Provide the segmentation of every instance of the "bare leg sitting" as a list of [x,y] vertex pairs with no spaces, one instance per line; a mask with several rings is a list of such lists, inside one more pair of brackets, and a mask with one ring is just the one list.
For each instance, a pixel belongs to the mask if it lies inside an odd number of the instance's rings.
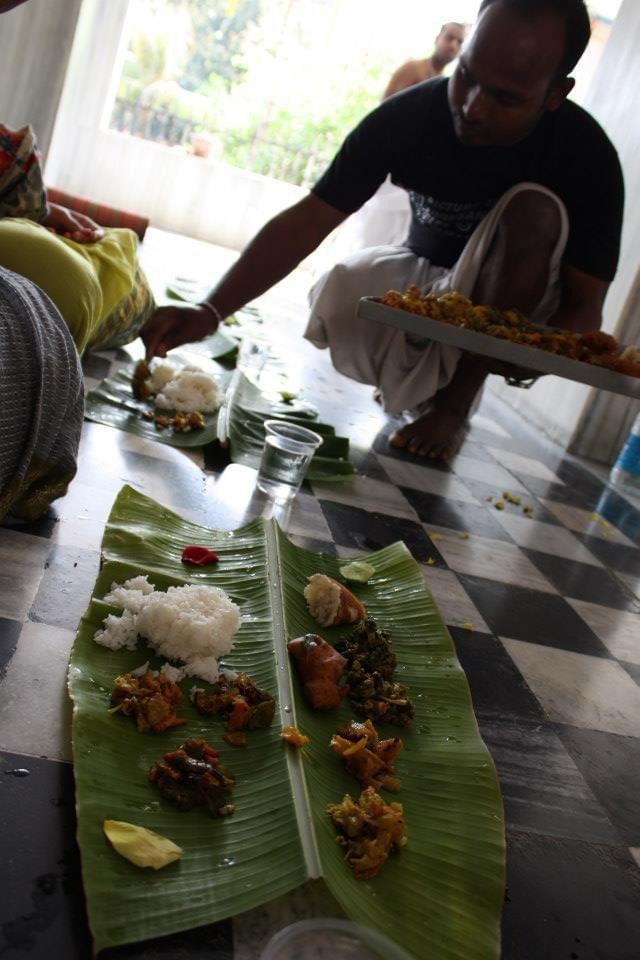
[[[523,190],[512,198],[505,208],[489,251],[472,293],[473,303],[488,304],[502,309],[516,308],[530,315],[544,296],[548,284],[550,260],[560,235],[561,217],[554,199],[535,191]],[[434,396],[431,410],[391,435],[390,444],[421,456],[448,461],[455,454],[464,436],[464,425],[473,401],[489,373],[504,372],[503,364],[463,352],[452,380]]]

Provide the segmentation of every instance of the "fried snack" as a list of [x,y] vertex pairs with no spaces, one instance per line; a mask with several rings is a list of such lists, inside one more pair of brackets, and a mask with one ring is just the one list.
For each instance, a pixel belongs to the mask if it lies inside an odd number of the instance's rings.
[[400,788],[400,781],[393,774],[393,761],[404,745],[401,738],[397,737],[380,740],[371,720],[367,719],[365,722],[351,721],[333,736],[330,743],[331,748],[344,760],[347,772],[353,776],[365,787],[372,787],[376,790],[381,789],[397,792]]
[[534,324],[516,310],[504,310],[484,305],[475,305],[467,298],[454,292],[438,297],[428,295],[423,297],[418,287],[411,285],[404,294],[391,289],[380,298],[380,302],[388,306],[520,344],[537,348],[572,359],[604,367],[629,376],[640,376],[640,357],[635,347],[622,348],[614,337],[599,330],[579,334],[569,330],[542,327]]
[[288,649],[291,654],[298,674],[303,684],[303,692],[306,700],[314,709],[326,710],[338,708],[345,690],[339,688],[338,683],[344,673],[346,661],[334,648],[318,635],[308,634],[288,642]]
[[317,573],[308,578],[309,582],[304,591],[304,596],[311,614],[322,627],[330,627],[342,624],[352,623],[365,617],[366,613],[364,607],[346,587],[330,577]]
[[593,354],[611,354],[616,352],[619,348],[618,343],[614,337],[600,330],[594,330],[580,336],[580,341],[581,345]]
[[297,749],[301,748],[310,742],[309,737],[301,733],[297,727],[293,726],[284,726],[280,735],[283,742],[288,745]]
[[337,843],[346,849],[344,860],[353,867],[356,879],[369,879],[376,875],[391,853],[405,845],[407,841],[404,831],[403,809],[402,804],[395,802],[388,804],[370,786],[362,792],[359,801],[354,801],[348,793],[340,803],[328,805],[327,810],[338,832]]

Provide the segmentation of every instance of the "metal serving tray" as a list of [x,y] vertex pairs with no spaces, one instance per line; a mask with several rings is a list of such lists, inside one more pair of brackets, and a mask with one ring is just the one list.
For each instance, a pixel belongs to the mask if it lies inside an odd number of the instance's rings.
[[640,378],[626,376],[605,368],[561,356],[533,347],[499,339],[483,333],[445,323],[385,305],[373,298],[362,298],[359,302],[357,315],[362,318],[382,323],[427,339],[447,344],[472,353],[489,357],[542,373],[551,374],[612,392],[640,399]]

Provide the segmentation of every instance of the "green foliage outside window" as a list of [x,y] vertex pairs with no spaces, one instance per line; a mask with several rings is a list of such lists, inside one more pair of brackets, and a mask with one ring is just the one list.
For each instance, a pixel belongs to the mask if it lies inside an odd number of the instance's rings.
[[[299,57],[318,55],[313,35],[301,35],[300,26],[286,34],[287,17],[294,13],[292,0],[137,0],[140,16],[130,38],[111,120],[112,128],[191,151],[197,137],[206,141],[209,157],[255,172],[305,186],[312,184],[326,167],[346,134],[377,103],[390,71],[390,63],[360,66],[357,73],[328,75],[319,95],[310,103],[297,82],[300,68],[292,64],[286,88],[279,96],[270,90],[271,78],[294,35]],[[272,38],[274,17],[281,15],[281,42],[264,43],[264,17],[269,15]]]

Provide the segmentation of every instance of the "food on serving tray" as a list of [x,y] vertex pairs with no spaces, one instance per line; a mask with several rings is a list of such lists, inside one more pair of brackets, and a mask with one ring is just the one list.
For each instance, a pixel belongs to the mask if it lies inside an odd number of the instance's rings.
[[337,843],[346,849],[344,860],[353,867],[356,879],[370,879],[376,875],[391,853],[405,845],[407,841],[404,830],[403,805],[396,802],[387,805],[371,786],[362,792],[358,801],[353,800],[351,796],[347,794],[340,803],[328,805],[327,810],[338,832]]
[[254,680],[245,673],[240,672],[234,677],[222,674],[217,679],[210,692],[196,688],[192,689],[191,699],[197,710],[204,715],[220,715],[225,721],[225,726],[230,732],[245,729],[264,729],[272,724],[275,708],[275,699],[270,693],[257,687]]
[[[133,578],[120,585],[114,582],[104,599],[106,603],[122,609],[122,616],[108,615],[103,622],[103,629],[96,632],[94,639],[97,643],[114,650],[136,648],[138,636],[142,636],[157,654],[182,663],[180,676],[195,676],[214,683],[219,675],[218,658],[231,650],[234,636],[241,623],[240,609],[221,588],[201,585],[170,586],[166,591],[156,591],[145,575]],[[177,682],[178,673],[170,677]]]
[[303,686],[303,692],[306,700],[312,707],[322,710],[334,709],[338,707],[345,691],[338,686],[347,662],[334,648],[317,634],[307,634],[288,642],[288,648]]
[[134,369],[132,384],[134,395],[139,399],[152,399],[156,408],[179,411],[185,414],[196,412],[214,412],[222,403],[222,394],[213,377],[194,365],[179,368],[164,360],[155,359],[149,365],[144,361],[139,362]]
[[176,707],[182,698],[181,690],[165,673],[148,669],[139,677],[129,672],[114,678],[111,699],[112,708],[110,712],[129,716],[134,721],[139,732],[149,732],[160,733],[187,722],[185,718],[177,716]]
[[281,738],[284,743],[297,749],[303,747],[310,742],[309,737],[301,733],[297,727],[293,726],[284,726],[280,734]]
[[169,839],[143,827],[122,821],[104,820],[103,825],[103,830],[116,852],[137,866],[143,868],[150,867],[157,870],[179,859],[183,850]]
[[355,561],[339,567],[339,573],[344,579],[356,582],[367,583],[371,577],[376,573],[375,568],[370,564],[364,561]]
[[404,745],[399,737],[380,740],[370,719],[363,722],[351,721],[333,736],[330,743],[331,748],[344,760],[347,772],[353,776],[365,787],[372,787],[377,790],[382,788],[394,792],[400,790],[400,781],[393,774],[393,761]]
[[474,305],[469,299],[455,292],[447,293],[439,297],[429,295],[423,296],[418,287],[412,286],[404,293],[390,289],[380,298],[380,302],[388,306],[516,343],[534,347],[572,359],[604,367],[628,376],[640,377],[640,350],[633,346],[622,347],[614,337],[599,330],[581,334],[552,327],[546,328],[534,324],[516,310],[504,310],[482,305]]
[[205,806],[212,817],[225,816],[234,812],[234,805],[229,802],[229,796],[236,782],[220,764],[218,753],[203,739],[193,738],[186,740],[178,749],[164,753],[162,759],[154,763],[149,771],[148,778],[160,791],[164,798],[173,803],[181,810],[189,810],[199,806]]
[[339,640],[335,647],[347,660],[346,676],[349,700],[355,712],[362,716],[403,726],[410,724],[414,716],[414,705],[410,699],[407,687],[392,680],[396,664],[396,658],[391,646],[390,636],[387,631],[379,630],[374,619],[367,619],[357,624],[350,635]]
[[366,615],[364,607],[348,589],[332,578],[323,574],[317,573],[308,578],[309,582],[303,591],[310,613],[321,626],[328,627],[355,622]]

